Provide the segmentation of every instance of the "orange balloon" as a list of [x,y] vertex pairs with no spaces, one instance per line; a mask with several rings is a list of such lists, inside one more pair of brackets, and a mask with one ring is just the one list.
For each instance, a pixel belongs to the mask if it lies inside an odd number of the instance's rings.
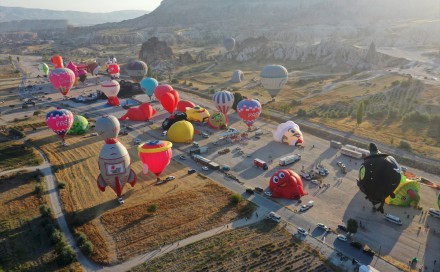
[[62,57],[58,55],[56,55],[51,58],[51,61],[55,68],[64,68],[63,61]]

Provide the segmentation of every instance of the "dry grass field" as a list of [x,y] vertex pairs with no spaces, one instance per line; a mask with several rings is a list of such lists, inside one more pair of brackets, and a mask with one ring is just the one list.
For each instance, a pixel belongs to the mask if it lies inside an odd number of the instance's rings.
[[18,168],[26,166],[34,166],[38,165],[43,161],[37,151],[32,148],[26,146],[22,143],[18,142],[10,142],[6,142],[0,143],[0,172],[5,170]]
[[40,199],[34,191],[37,181],[37,172],[21,172],[0,178],[0,204],[2,208],[0,210],[0,271],[82,271],[77,262],[68,267],[60,267],[56,261],[57,255],[55,252],[54,247],[49,241],[48,233],[42,224],[43,220],[40,215],[39,206],[45,202],[44,197]]
[[9,64],[0,64],[0,79],[9,79],[18,78],[20,77],[20,73],[16,73],[16,70],[14,66],[8,63]]
[[[252,210],[253,206],[247,203],[240,204],[238,207],[231,205],[230,198],[231,192],[198,174],[188,175],[187,169],[176,162],[172,161],[162,176],[172,175],[176,176],[176,180],[160,185],[155,185],[155,178],[152,174],[144,175],[141,171],[141,165],[135,147],[130,144],[130,140],[126,137],[120,139],[128,149],[133,162],[132,169],[138,174],[138,182],[133,189],[128,184],[124,189],[125,205],[117,204],[115,193],[109,188],[103,193],[96,187],[96,179],[99,173],[97,163],[99,151],[104,143],[100,138],[87,136],[67,137],[68,147],[60,147],[56,136],[50,136],[34,139],[33,143],[41,147],[48,155],[50,162],[54,167],[57,179],[66,184],[65,189],[61,190],[61,195],[67,217],[70,223],[75,229],[83,232],[87,235],[94,246],[93,260],[99,263],[108,264],[118,263],[140,254],[154,249],[163,243],[170,243],[225,224]],[[157,208],[156,212],[149,212],[149,207],[154,204]]]
[[322,258],[316,252],[294,240],[291,235],[283,228],[268,220],[265,220],[254,225],[221,233],[217,235],[173,251],[161,257],[145,263],[132,269],[131,271],[147,271],[154,272],[179,271],[183,272],[188,271],[283,271],[313,271],[317,272],[334,271],[324,263]]

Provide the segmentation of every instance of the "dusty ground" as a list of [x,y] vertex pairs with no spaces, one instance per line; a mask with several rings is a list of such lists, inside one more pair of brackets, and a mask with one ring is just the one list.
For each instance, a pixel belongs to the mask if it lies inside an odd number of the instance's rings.
[[179,249],[132,269],[131,271],[235,271],[314,271],[318,272],[333,271],[330,267],[327,266],[316,252],[307,247],[300,245],[298,241],[293,239],[289,233],[279,226],[272,222],[266,220],[257,224],[223,233]]

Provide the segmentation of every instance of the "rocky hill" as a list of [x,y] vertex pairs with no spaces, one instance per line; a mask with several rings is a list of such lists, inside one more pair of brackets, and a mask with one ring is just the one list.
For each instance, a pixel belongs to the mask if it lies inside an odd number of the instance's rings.
[[[39,20],[43,19],[56,20],[67,20],[69,24],[77,26],[84,26],[100,24],[110,22],[120,22],[124,20],[131,19],[141,16],[148,13],[148,11],[136,10],[127,10],[105,13],[95,13],[71,11],[59,11],[43,9],[36,9],[13,7],[8,7],[0,6],[0,22],[5,22],[27,20]],[[26,31],[30,29],[23,29],[20,31]]]

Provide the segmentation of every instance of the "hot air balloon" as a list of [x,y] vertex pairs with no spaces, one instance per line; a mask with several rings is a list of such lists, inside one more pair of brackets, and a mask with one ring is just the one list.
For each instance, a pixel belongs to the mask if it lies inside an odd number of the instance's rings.
[[303,185],[301,177],[295,172],[289,169],[281,169],[273,174],[270,179],[269,187],[272,193],[272,197],[278,198],[295,199],[299,199],[303,196],[307,194],[303,189]]
[[156,110],[149,104],[151,103],[144,103],[136,107],[134,107],[127,110],[126,114],[125,114],[118,119],[122,121],[127,119],[127,118],[133,121],[147,121],[149,120],[156,115]]
[[96,68],[97,67],[99,66],[97,62],[93,61],[94,62],[89,62],[87,65],[86,71],[91,74],[93,74],[93,72]]
[[110,186],[114,191],[118,197],[118,200],[122,205],[123,201],[121,197],[123,189],[126,183],[128,183],[133,187],[135,184],[137,178],[135,173],[130,166],[131,160],[127,149],[115,138],[110,138],[105,141],[105,145],[103,146],[99,155],[98,165],[99,165],[100,174],[97,179],[97,185],[100,190],[104,192],[106,186]]
[[196,106],[193,102],[186,100],[180,100],[177,105],[176,109],[178,110],[176,111],[182,112],[186,112],[187,108],[194,108]]
[[107,96],[108,100],[108,104],[114,106],[120,106],[120,102],[117,96],[119,92],[120,88],[120,87],[119,83],[115,80],[108,80],[101,83],[101,89],[103,93]]
[[[370,155],[364,158],[364,161],[359,170],[359,179],[357,183],[360,190],[365,194],[367,199],[373,204],[373,209],[382,213],[384,213],[383,206],[387,197],[395,198],[394,192],[398,186],[402,178],[403,174],[400,166],[393,157],[379,152],[376,145],[374,143],[370,143]],[[380,204],[378,208],[374,208],[376,204]]]
[[57,68],[52,70],[51,70],[49,74],[49,79],[55,89],[57,89],[65,96],[67,95],[69,91],[72,87],[75,81],[75,76],[73,72],[69,69],[65,68]]
[[64,138],[66,134],[71,127],[73,123],[74,119],[72,112],[66,109],[57,109],[47,113],[46,118],[46,122],[47,126],[55,132],[62,140],[62,144],[65,145]]
[[120,129],[120,125],[119,120],[114,116],[110,115],[106,115],[97,119],[95,123],[95,128],[98,134],[102,139],[107,140],[105,139],[115,138],[119,135]]
[[164,94],[163,94],[159,100],[164,109],[168,111],[171,115],[174,111],[179,101],[179,96],[177,92],[178,91],[172,90],[168,92]]
[[157,178],[157,181],[161,181],[160,180],[159,176],[170,162],[172,155],[172,143],[168,141],[153,140],[145,143],[140,144],[138,147],[138,153],[141,160],[143,164],[143,173],[147,174],[149,170],[155,174]]
[[144,90],[151,100],[151,98],[154,93],[155,89],[158,85],[158,83],[156,79],[152,78],[145,78],[141,80],[140,85],[143,90]]
[[292,121],[287,121],[287,122],[279,124],[277,128],[273,133],[273,137],[275,141],[283,143],[289,145],[297,146],[302,144],[304,142],[302,133],[298,125]]
[[228,37],[223,40],[224,47],[225,47],[227,51],[233,51],[235,47],[235,40],[234,38]]
[[161,97],[166,93],[171,92],[173,89],[173,87],[167,84],[161,84],[155,88],[154,93],[155,97],[160,101]]
[[179,121],[175,123],[168,129],[168,132],[167,134],[170,141],[178,143],[191,143],[194,135],[194,128],[192,124],[190,122],[186,121]]
[[420,200],[420,182],[413,180],[406,180],[406,176],[402,175],[402,179],[399,185],[394,192],[395,198],[388,197],[385,199],[385,203],[391,205],[406,206],[410,206],[417,207]]
[[215,129],[219,129],[225,126],[226,124],[226,118],[224,114],[220,112],[215,112],[209,117],[208,121],[208,125],[211,127]]
[[98,66],[93,70],[92,75],[96,75],[95,76],[99,74],[99,71],[101,67],[99,66]]
[[204,108],[199,106],[196,106],[192,108],[187,108],[186,113],[188,121],[201,122],[199,123],[206,122],[207,122],[210,116],[210,114],[208,110]]
[[63,60],[61,56],[57,55],[56,55],[51,58],[51,61],[55,68],[64,68]]
[[226,123],[227,121],[227,113],[234,103],[234,96],[231,92],[227,91],[220,91],[218,92],[217,92],[213,95],[212,100],[213,101],[215,106],[218,110],[219,111],[224,114],[226,118]]
[[288,72],[286,68],[280,65],[266,65],[262,70],[260,74],[260,76],[261,82],[264,88],[268,91],[272,98],[274,98],[280,91],[286,83],[288,79]]
[[80,115],[75,115],[74,118],[74,120],[72,125],[68,132],[68,134],[78,135],[85,134],[89,129],[89,124],[88,120],[84,117]]
[[262,110],[261,105],[259,101],[254,99],[247,99],[240,101],[237,105],[237,111],[239,116],[247,125],[249,129],[250,129],[259,116]]
[[440,193],[438,196],[438,206],[440,210]]
[[171,115],[165,119],[162,123],[162,129],[167,131],[173,124],[179,121],[186,120],[187,120],[187,116],[186,113],[182,112],[176,112],[175,114]]
[[127,66],[126,68],[127,72],[130,77],[134,82],[138,83],[146,76],[148,69],[147,65],[145,62],[137,60],[133,61],[131,61]]
[[40,66],[41,71],[42,70],[44,78],[45,77],[47,77],[49,73],[49,67],[46,63],[42,63]]
[[120,68],[118,64],[114,63],[110,64],[109,63],[107,70],[109,74],[112,79],[119,78]]

